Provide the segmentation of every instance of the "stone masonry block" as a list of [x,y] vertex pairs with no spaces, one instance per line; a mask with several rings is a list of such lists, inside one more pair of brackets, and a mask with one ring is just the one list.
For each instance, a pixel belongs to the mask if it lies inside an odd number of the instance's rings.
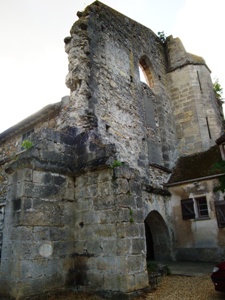
[[66,200],[71,201],[75,201],[75,194],[74,189],[73,187],[69,188],[70,187],[65,187],[65,189],[63,193],[62,194],[63,199]]
[[112,195],[113,191],[112,193],[112,183],[111,181],[107,181],[105,182],[100,182],[98,185],[98,195],[101,197],[106,197]]
[[128,292],[131,292],[136,289],[135,282],[135,275],[133,274],[131,274],[127,276],[127,288]]
[[103,171],[99,172],[98,178],[98,182],[108,182],[109,180],[109,183],[112,179],[113,173],[112,169],[108,169],[104,170],[101,170]]
[[35,197],[40,198],[46,198],[57,199],[57,194],[58,194],[63,191],[62,190],[61,186],[48,184],[45,185],[39,184],[26,183],[25,182],[24,187],[21,187],[23,192],[22,192],[21,196],[33,197],[35,194]]
[[147,271],[145,269],[145,271],[135,274],[135,288],[136,290],[140,290],[145,288],[149,286],[148,277]]
[[130,189],[129,184],[127,179],[119,178],[115,180],[116,192],[118,194],[125,194],[129,193]]
[[81,218],[81,222],[79,219],[80,222],[76,223],[74,228],[75,242],[80,241],[78,242],[82,242],[84,241],[86,243],[88,239],[89,241],[94,239],[95,237],[95,231],[97,231],[98,225],[94,224],[95,225],[91,224],[88,225],[83,222]]
[[65,255],[72,255],[74,253],[75,245],[74,247],[74,242],[73,240],[70,240],[66,241],[57,241],[53,243],[53,254],[52,254],[54,258],[61,257]]
[[15,172],[10,176],[9,177],[9,182],[8,180],[9,185],[14,184],[16,184],[20,182],[26,181],[30,182],[32,181],[33,171],[34,170],[30,169],[25,168],[21,170],[19,170]]
[[133,179],[135,178],[135,174],[133,170],[131,170],[128,166],[124,165],[121,166],[116,168],[114,168],[114,177],[117,178]]
[[125,275],[117,274],[105,273],[104,276],[104,290],[115,291],[126,291],[126,279]]
[[137,210],[132,210],[133,214],[132,215],[134,222],[141,223],[145,222],[144,221],[143,210],[141,209],[135,209]]
[[97,270],[99,270],[105,273],[105,274],[110,273],[115,273],[115,275],[118,271],[117,267],[117,258],[114,256],[102,256],[97,258],[97,262],[96,264]]
[[24,208],[25,212],[27,209],[28,211],[33,209],[33,199],[29,198],[24,198],[23,201]]
[[[76,178],[75,183],[75,187],[80,188],[78,189],[82,188],[82,187],[87,185],[88,179],[88,174],[83,174],[85,175],[82,175]],[[97,175],[96,177],[96,183],[97,181]]]
[[139,272],[143,271],[142,264],[142,255],[133,255],[131,256],[127,256],[127,266],[128,274],[133,273]]
[[115,197],[112,195],[108,195],[106,196],[100,197],[100,196],[93,199],[93,203],[94,207],[96,210],[111,209],[115,208]]
[[38,171],[34,170],[33,173],[33,182],[39,184],[43,183],[44,181],[45,176],[46,172]]
[[115,201],[117,206],[117,207],[124,206],[132,208],[132,209],[136,207],[136,197],[134,195],[130,195],[128,192],[128,194],[124,194],[116,195]]
[[69,227],[65,227],[65,226],[63,227],[57,227],[45,228],[48,230],[48,234],[47,235],[51,241],[72,241],[74,237],[74,235],[73,230]]
[[111,224],[113,223],[114,225],[118,217],[118,214],[117,209],[113,208],[114,209],[109,209],[105,208],[107,209],[101,210],[98,212],[99,218],[99,223],[102,224]]
[[116,233],[116,225],[114,224],[99,224],[94,232],[97,237],[98,235],[98,238],[102,239],[107,238],[111,238],[115,237]]
[[35,241],[33,242],[28,242],[19,241],[15,242],[13,246],[14,246],[16,250],[13,251],[17,254],[18,259],[22,260],[20,261],[27,260],[33,260],[40,259],[41,257],[39,253],[39,249],[40,247],[39,243]]
[[[50,272],[50,275],[48,276],[44,276],[43,281],[43,288],[45,292],[50,290],[54,291],[59,290],[64,288],[65,284],[65,279],[61,271],[60,271],[56,273]],[[57,262],[58,261],[53,262],[56,264]]]
[[76,211],[79,212],[89,211],[92,207],[92,202],[89,200],[86,199],[81,202],[77,202],[76,205]]
[[116,248],[117,246],[116,252],[118,256],[124,256],[124,258],[127,254],[128,255],[132,253],[132,239],[124,238],[120,238],[122,239],[117,239],[117,241]]
[[128,207],[126,208],[120,208],[118,211],[118,213],[117,220],[121,222],[129,222],[132,216],[131,215],[132,209],[131,211]]
[[96,290],[100,289],[101,291],[102,287],[104,280],[104,273],[99,272],[96,270],[89,270],[91,271],[87,271],[87,276],[89,285],[90,285]]
[[103,253],[103,249],[102,242],[98,239],[94,240],[88,240],[86,244],[85,243],[85,248],[89,254],[92,254],[97,256],[102,254]]
[[127,223],[117,223],[116,226],[116,231],[117,235],[119,238],[132,237],[139,237],[140,232],[139,229],[139,225],[135,223],[129,222],[125,222]]
[[[22,260],[21,263],[21,271],[23,275],[23,279],[25,279],[29,280],[29,278],[35,279],[36,278],[41,277],[53,271],[55,273],[59,271],[58,268],[58,264],[54,264],[53,261],[40,258],[41,259],[31,260]],[[51,262],[51,266],[50,264]]]
[[89,191],[86,186],[82,186],[82,187],[77,186],[75,189],[75,200],[78,201],[83,201],[85,199],[90,197],[89,192]]
[[9,229],[10,231],[10,239],[12,239],[14,241],[33,242],[35,239],[33,232],[33,228],[31,227],[15,227],[11,226]]
[[132,254],[138,254],[142,253],[146,251],[146,242],[145,238],[135,238],[137,239],[132,239]]
[[92,225],[100,223],[99,222],[99,215],[93,211],[91,210],[87,211],[83,211],[78,213],[76,213],[77,218],[78,216],[77,220],[80,220],[79,223],[82,222],[83,222],[84,225],[90,225],[94,226]]
[[14,184],[8,187],[7,194],[7,201],[13,200],[17,198],[20,198],[24,196],[29,196],[27,195],[26,195],[25,191],[25,187],[23,183],[17,183],[19,184]]
[[61,215],[55,212],[57,208],[53,207],[51,208],[53,209],[48,209],[48,211],[33,211],[17,212],[14,216],[14,225],[17,226],[49,226],[50,221],[52,226],[63,226],[64,224],[62,217]]
[[114,255],[116,256],[117,252],[117,239],[114,238],[112,239],[103,240],[102,244],[103,244],[102,248],[102,252],[107,256]]
[[98,186],[95,184],[91,184],[93,185],[90,185],[86,187],[87,189],[87,194],[92,198],[94,198],[98,196]]
[[132,180],[129,181],[130,191],[131,193],[136,195],[139,196],[140,196],[142,191],[140,183],[136,181]]

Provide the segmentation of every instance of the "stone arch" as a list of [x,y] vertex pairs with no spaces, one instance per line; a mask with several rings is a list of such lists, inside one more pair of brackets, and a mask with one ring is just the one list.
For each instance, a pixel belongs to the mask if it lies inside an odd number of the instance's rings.
[[169,233],[168,228],[162,216],[156,211],[154,210],[149,213],[144,222],[145,222],[146,245],[147,247],[147,259],[152,259],[164,261],[169,260],[171,260],[171,245]]
[[[145,79],[145,81],[150,88],[153,89],[154,87],[154,78],[152,70],[152,67],[150,61],[146,55],[145,55],[141,57],[139,61],[139,68],[141,71]],[[141,76],[140,77],[141,79]]]

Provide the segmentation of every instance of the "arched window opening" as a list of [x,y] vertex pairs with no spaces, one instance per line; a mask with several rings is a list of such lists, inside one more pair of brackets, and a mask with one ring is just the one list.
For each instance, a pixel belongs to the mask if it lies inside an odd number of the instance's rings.
[[148,81],[147,83],[145,75],[140,65],[139,66],[139,71],[140,81],[143,82],[148,85]]
[[152,88],[154,87],[154,83],[153,76],[150,70],[149,64],[147,63],[147,59],[144,57],[140,59],[139,66],[140,79],[141,81],[146,83],[150,88]]

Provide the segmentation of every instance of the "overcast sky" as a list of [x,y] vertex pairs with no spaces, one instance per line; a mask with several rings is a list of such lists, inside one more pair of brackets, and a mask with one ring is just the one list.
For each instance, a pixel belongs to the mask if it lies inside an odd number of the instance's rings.
[[[82,0],[0,0],[0,120],[0,133],[48,104],[60,101],[63,96],[69,95],[69,91],[65,85],[65,79],[68,64],[63,39],[67,36],[72,25],[77,19],[76,12],[82,10],[94,1]],[[171,0],[103,0],[102,2],[148,27],[156,33],[163,30],[167,36],[180,37],[187,51],[203,57],[212,72],[212,79],[218,78],[221,85],[225,88],[225,75],[224,42],[223,24],[225,0]]]

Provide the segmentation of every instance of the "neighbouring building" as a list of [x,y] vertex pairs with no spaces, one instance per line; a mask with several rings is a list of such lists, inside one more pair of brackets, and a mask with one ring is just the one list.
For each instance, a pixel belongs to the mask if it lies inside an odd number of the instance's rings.
[[[65,50],[68,55],[69,67],[66,84],[70,90],[70,96],[63,97],[61,102],[50,105],[0,134],[0,296],[18,300],[48,292],[54,292],[69,288],[79,290],[100,292],[106,295],[131,295],[136,291],[147,288],[149,284],[145,258],[163,261],[180,260],[217,261],[225,258],[225,205],[223,193],[216,188],[223,176],[222,169],[215,167],[224,157],[223,115],[221,101],[215,98],[209,69],[203,58],[186,52],[180,40],[169,36],[163,41],[149,29],[96,0],[82,12],[78,12],[79,20],[72,26],[69,37],[65,37]],[[142,82],[140,74],[144,75],[146,82]]]

